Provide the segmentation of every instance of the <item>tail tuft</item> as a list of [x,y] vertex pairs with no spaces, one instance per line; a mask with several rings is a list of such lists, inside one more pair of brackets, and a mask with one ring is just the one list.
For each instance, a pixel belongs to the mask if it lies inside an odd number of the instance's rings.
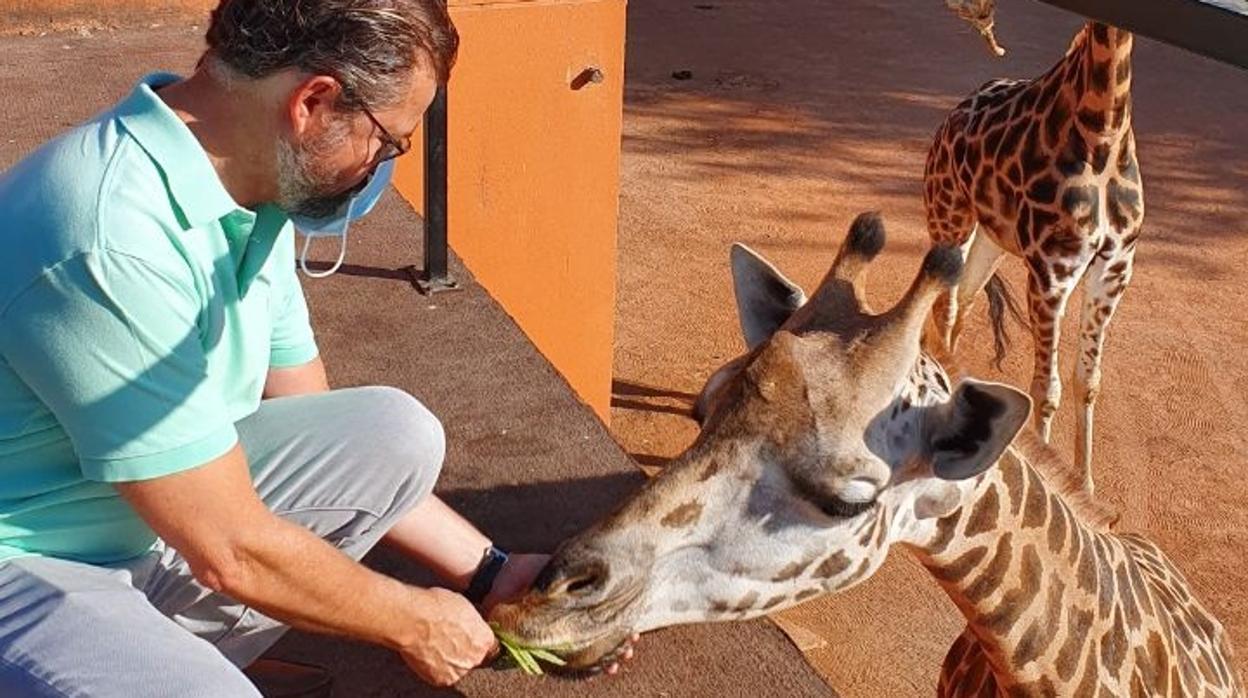
[[993,364],[1000,371],[1003,366],[1003,362],[1011,342],[1006,324],[1007,314],[1025,328],[1028,323],[1019,305],[1004,280],[999,275],[994,273],[989,280],[985,288],[988,299],[988,311],[994,337],[994,351]]

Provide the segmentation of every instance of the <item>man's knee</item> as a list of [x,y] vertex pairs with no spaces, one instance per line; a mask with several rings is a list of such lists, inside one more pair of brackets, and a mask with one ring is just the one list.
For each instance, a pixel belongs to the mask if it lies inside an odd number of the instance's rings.
[[369,467],[390,470],[398,477],[396,503],[409,507],[432,490],[440,473],[446,450],[445,432],[439,419],[418,400],[405,391],[389,387],[369,387],[357,389],[365,393],[368,418],[364,421],[366,433],[362,435],[370,445],[375,462]]

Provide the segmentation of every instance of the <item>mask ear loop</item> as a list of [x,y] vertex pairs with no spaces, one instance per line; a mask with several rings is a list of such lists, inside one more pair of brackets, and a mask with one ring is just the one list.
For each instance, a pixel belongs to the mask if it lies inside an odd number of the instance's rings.
[[347,236],[351,223],[351,215],[354,204],[354,199],[348,203],[347,215],[342,232],[339,236],[340,240],[340,249],[336,261],[329,269],[322,272],[314,272],[307,267],[307,260],[312,240],[317,236],[305,235],[299,263],[302,271],[306,276],[315,279],[320,279],[328,277],[336,273],[344,262],[347,244]]

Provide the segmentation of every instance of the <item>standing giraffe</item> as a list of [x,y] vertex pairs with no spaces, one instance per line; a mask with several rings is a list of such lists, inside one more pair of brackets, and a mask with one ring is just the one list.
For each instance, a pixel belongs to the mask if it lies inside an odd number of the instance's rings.
[[733,251],[738,304],[752,351],[708,382],[707,418],[696,442],[618,510],[560,547],[527,596],[499,609],[494,619],[526,644],[560,648],[574,667],[610,660],[631,633],[675,624],[756,617],[865,581],[882,564],[893,542],[912,550],[962,611],[968,626],[946,655],[938,696],[1244,695],[1223,628],[1194,597],[1183,576],[1156,546],[1140,537],[1111,533],[1105,516],[1037,437],[1014,439],[1029,416],[1029,396],[1009,386],[966,379],[955,385],[937,362],[920,351],[920,332],[937,294],[956,280],[962,260],[954,247],[929,251],[920,274],[896,307],[877,315],[865,310],[861,293],[863,272],[884,241],[878,217],[860,216],[831,271],[808,303],[795,307],[800,290],[743,247]]
[[966,271],[956,289],[938,301],[935,312],[936,334],[945,351],[954,351],[970,303],[987,282],[999,365],[1005,346],[1003,309],[1009,304],[1004,285],[994,274],[1004,252],[1025,259],[1028,272],[1028,305],[1035,350],[1031,395],[1036,403],[1035,426],[1047,443],[1061,396],[1058,359],[1061,324],[1071,292],[1084,280],[1084,297],[1075,380],[1078,400],[1076,464],[1083,468],[1086,490],[1092,491],[1093,408],[1100,388],[1103,345],[1108,325],[1131,278],[1136,243],[1144,213],[1144,199],[1131,122],[1132,34],[1100,23],[1088,23],[1074,39],[1064,59],[1034,80],[998,80],[990,82],[956,107],[941,126],[927,158],[924,196],[930,234],[935,244],[957,244],[966,251]]

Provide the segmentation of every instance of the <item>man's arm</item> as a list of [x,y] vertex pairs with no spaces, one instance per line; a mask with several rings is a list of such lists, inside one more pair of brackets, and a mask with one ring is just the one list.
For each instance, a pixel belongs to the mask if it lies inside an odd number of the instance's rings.
[[330,390],[323,362],[319,356],[313,360],[299,366],[280,368],[269,368],[262,396],[266,399],[324,392]]
[[244,453],[238,445],[222,457],[194,469],[146,481],[116,483],[115,487],[157,533],[184,556],[198,581],[283,622],[305,630],[342,635],[396,649],[414,670],[432,683],[448,686],[487,658],[496,646],[492,632],[466,599],[450,591],[414,588],[365,568],[308,531],[271,513],[253,490]]

